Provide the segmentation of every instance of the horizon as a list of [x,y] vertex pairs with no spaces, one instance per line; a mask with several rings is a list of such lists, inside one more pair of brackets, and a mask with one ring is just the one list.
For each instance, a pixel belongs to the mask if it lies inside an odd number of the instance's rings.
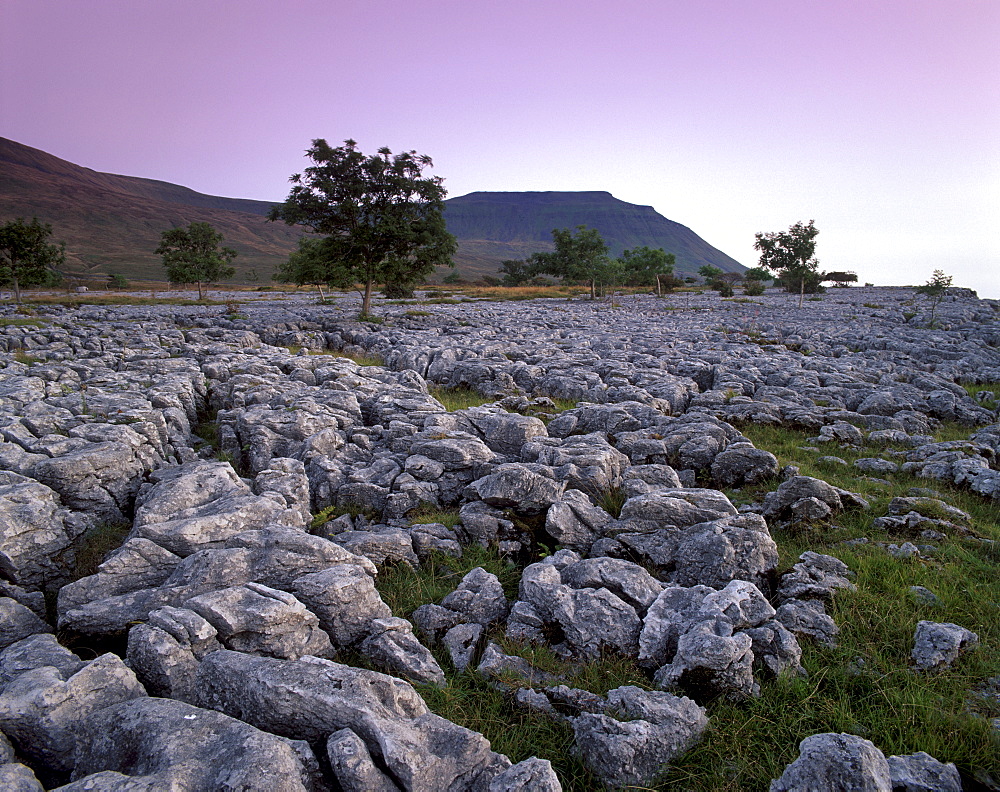
[[431,157],[452,198],[476,192],[606,192],[627,203],[651,207],[746,266],[755,266],[754,233],[785,230],[795,222],[816,219],[820,268],[856,271],[861,283],[922,285],[937,268],[984,297],[1000,298],[1000,233],[995,225],[1000,203],[999,5],[985,0],[856,3],[806,8],[787,0],[647,6],[632,0],[611,10],[598,3],[514,2],[501,9],[449,2],[298,3],[280,11],[258,0],[204,4],[181,0],[155,5],[113,0],[85,7],[48,0],[5,0],[0,35],[0,98],[8,110],[0,135],[93,170],[169,182],[206,194],[279,202],[288,194],[288,177],[309,165],[302,153],[314,138],[358,140],[361,150],[415,150]]

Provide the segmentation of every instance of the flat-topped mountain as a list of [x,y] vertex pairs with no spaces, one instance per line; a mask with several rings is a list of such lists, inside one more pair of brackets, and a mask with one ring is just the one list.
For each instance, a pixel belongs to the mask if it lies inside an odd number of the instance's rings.
[[612,255],[620,255],[623,250],[645,245],[676,254],[679,272],[692,275],[703,265],[713,265],[725,271],[738,272],[745,269],[740,263],[710,245],[690,229],[659,214],[651,207],[626,203],[603,191],[583,192],[477,192],[446,200],[446,219],[449,231],[459,239],[459,254],[456,259],[460,269],[467,263],[482,271],[490,263],[495,270],[503,259],[519,259],[539,250],[552,250],[552,229],[584,225],[595,228],[601,233]]
[[[0,138],[0,223],[18,216],[36,217],[53,226],[54,240],[66,242],[68,275],[88,279],[101,279],[114,271],[136,279],[163,279],[162,259],[154,253],[163,230],[197,221],[210,222],[237,252],[237,281],[255,277],[263,284],[294,248],[304,230],[266,221],[271,202],[206,195],[173,183],[94,171],[8,139]],[[497,273],[503,260],[524,258],[532,253],[552,249],[551,233],[554,228],[585,225],[599,229],[614,256],[629,248],[645,245],[675,253],[681,274],[690,274],[706,263],[728,271],[741,271],[743,267],[687,228],[660,215],[652,207],[629,204],[605,192],[589,192],[477,192],[446,200],[446,222],[460,243],[455,261],[461,276],[472,277]]]

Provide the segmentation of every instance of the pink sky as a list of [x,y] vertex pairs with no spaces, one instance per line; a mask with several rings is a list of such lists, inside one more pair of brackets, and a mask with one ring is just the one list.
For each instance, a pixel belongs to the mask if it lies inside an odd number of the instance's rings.
[[520,0],[285,0],[0,0],[0,134],[96,170],[161,179],[213,194],[280,201],[288,194],[288,176],[308,165],[302,154],[313,138],[356,139],[368,153],[381,146],[430,154],[451,196],[478,190],[607,190],[625,201],[650,205],[748,266],[755,265],[754,234],[815,218],[822,268],[856,270],[861,280],[887,284],[924,283],[938,267],[985,296],[1000,298],[1000,6],[996,0],[707,0],[619,2]]

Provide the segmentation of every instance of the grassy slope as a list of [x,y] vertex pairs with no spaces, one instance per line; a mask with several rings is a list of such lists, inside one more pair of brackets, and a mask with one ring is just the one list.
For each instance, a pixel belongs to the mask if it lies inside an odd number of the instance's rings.
[[[808,548],[844,559],[856,575],[857,592],[840,592],[830,610],[841,630],[838,647],[826,648],[802,642],[807,678],[783,678],[763,683],[761,698],[739,703],[720,700],[710,703],[710,726],[704,740],[672,767],[657,789],[714,790],[764,790],[798,754],[798,743],[807,735],[827,731],[856,733],[874,741],[887,755],[926,751],[942,761],[955,762],[968,779],[989,774],[1000,778],[1000,740],[988,719],[1000,716],[1000,701],[977,697],[970,689],[1000,672],[1000,548],[969,538],[949,537],[928,560],[892,558],[878,542],[922,541],[912,536],[890,536],[871,528],[871,519],[885,514],[889,500],[916,487],[934,487],[946,501],[970,513],[975,536],[1000,542],[1000,512],[994,504],[968,491],[902,474],[889,477],[888,485],[861,479],[850,467],[822,465],[815,460],[828,453],[852,461],[863,456],[878,456],[881,448],[808,450],[807,433],[768,427],[748,427],[743,431],[759,447],[769,449],[785,464],[798,464],[803,475],[813,475],[866,496],[873,506],[868,512],[846,512],[836,519],[837,528],[821,528],[796,534],[774,533],[781,553],[782,573]],[[594,781],[570,751],[573,733],[567,725],[521,711],[504,695],[471,673],[455,674],[442,651],[436,654],[449,675],[449,687],[421,689],[430,706],[441,715],[483,733],[515,762],[536,755],[552,760],[567,790],[594,789]],[[397,615],[408,616],[420,603],[441,600],[470,568],[480,565],[499,575],[510,595],[516,591],[517,572],[492,552],[474,548],[461,560],[441,559],[418,572],[406,569],[386,570],[377,585]],[[978,632],[981,644],[948,669],[926,673],[911,671],[909,656],[917,620],[957,623]],[[563,664],[543,649],[505,645],[548,670],[566,675],[567,683],[600,693],[622,684],[650,685],[648,677],[630,662],[616,657],[578,667]],[[917,604],[908,591],[912,585],[923,585],[939,596],[940,605]],[[729,494],[735,503],[754,501],[779,482]],[[968,428],[943,427],[941,439],[968,436]],[[851,548],[842,540],[867,536],[872,544]]]

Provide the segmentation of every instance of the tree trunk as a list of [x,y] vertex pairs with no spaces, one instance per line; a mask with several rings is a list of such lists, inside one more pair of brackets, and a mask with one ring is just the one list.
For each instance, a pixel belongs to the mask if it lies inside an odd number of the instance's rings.
[[15,298],[15,302],[19,305],[21,304],[21,293],[19,283],[17,278],[13,276],[12,281],[14,294]]
[[325,295],[323,290],[323,286],[320,282],[317,285],[320,295],[322,304],[326,304],[326,300]]
[[660,275],[658,274],[654,277],[656,277],[656,288],[658,297],[662,297],[662,291],[661,286]]
[[198,295],[198,299],[200,300],[204,299],[203,294],[203,288],[201,280],[197,281]]
[[799,308],[802,308],[803,304],[804,294],[804,285],[805,281],[804,277],[800,279],[800,293]]
[[362,316],[367,316],[369,313],[373,283],[372,279],[368,279],[365,284],[365,292],[364,292],[362,308],[361,312]]
[[596,300],[596,286],[595,279],[590,279],[591,300]]

